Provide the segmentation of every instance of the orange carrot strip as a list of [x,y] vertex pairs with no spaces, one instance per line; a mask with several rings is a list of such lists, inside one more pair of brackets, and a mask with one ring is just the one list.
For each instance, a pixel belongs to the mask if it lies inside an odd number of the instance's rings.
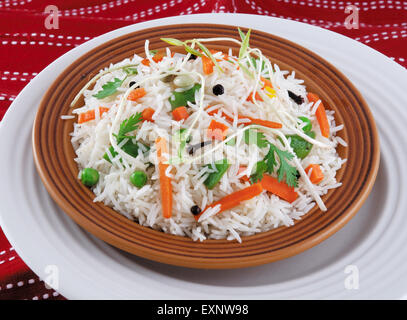
[[103,107],[99,107],[99,113],[101,117],[104,113],[109,111],[109,108]]
[[144,88],[138,88],[133,90],[132,90],[128,96],[127,99],[132,101],[136,101],[140,98],[144,97],[146,94],[146,92]]
[[[221,113],[220,113],[223,118],[224,116],[226,120],[230,122],[233,122],[234,120],[233,118],[229,116],[225,113],[221,111]],[[213,115],[218,114],[218,109],[213,110],[207,112],[207,113],[212,116],[215,116]],[[210,107],[209,105],[208,108]]]
[[305,170],[306,173],[308,174],[311,169],[312,169],[310,176],[310,180],[313,184],[317,184],[323,180],[324,179],[324,175],[322,171],[320,166],[317,164],[310,164]]
[[155,112],[155,110],[151,108],[147,108],[142,111],[142,117],[143,121],[147,121],[154,122],[154,119],[153,121],[152,117]]
[[[251,94],[247,97],[246,101],[250,101],[250,102],[254,103],[253,98],[253,93],[249,93]],[[258,101],[263,101],[261,97],[257,91],[255,94],[255,99]]]
[[165,57],[163,56],[166,56],[166,53],[162,52],[159,52],[155,54],[152,58],[152,60],[156,62],[157,63],[161,61],[163,61],[161,60]]
[[[240,175],[241,173],[247,169],[247,167],[245,166],[239,166],[239,168],[237,174]],[[249,177],[247,175],[243,175],[245,176],[240,177],[241,180],[246,181],[250,181]]]
[[142,60],[141,63],[146,66],[150,66],[150,60],[146,58]]
[[199,215],[194,216],[197,221],[199,218],[208,208],[212,208],[219,204],[221,205],[219,213],[233,208],[240,204],[244,201],[249,200],[262,193],[263,189],[262,185],[259,183],[255,183],[255,184],[230,194],[206,207]]
[[202,58],[203,72],[205,74],[211,74],[213,72],[214,64],[212,60],[205,56],[200,57]]
[[[243,124],[245,125],[256,124],[271,128],[278,128],[276,129],[282,128],[282,124],[276,122],[265,120],[253,118],[248,116],[238,115],[238,119],[248,119],[251,121]],[[230,122],[233,122],[234,119],[223,112],[221,112],[221,116],[226,117],[224,118]],[[209,111],[208,114],[214,116],[212,115],[218,114],[218,109],[214,109],[216,110]]]
[[[89,121],[94,120],[95,118],[95,110],[93,109],[80,114],[79,113],[78,122],[80,124]],[[101,107],[99,107],[99,113],[101,117],[104,113],[109,111],[109,108]]]
[[[263,188],[268,191],[291,203],[296,200],[298,196],[297,192],[294,191],[294,187],[288,186],[285,182],[281,181],[280,182],[275,178],[267,174],[264,174],[262,179],[260,182]],[[239,166],[238,174],[246,170],[246,166]],[[249,177],[243,176],[239,178],[244,181],[250,181]]]
[[212,120],[208,128],[207,133],[208,138],[212,138],[213,139],[222,141],[225,139],[227,131],[228,131],[228,126],[227,126],[222,123]]
[[265,78],[261,77],[261,80],[264,84],[262,88],[263,89],[267,86],[271,88],[273,88],[271,81]]
[[[330,130],[330,128],[326,113],[325,108],[322,102],[322,100],[318,107],[315,114],[320,127],[321,133],[324,137],[329,138]],[[319,100],[320,100],[319,96],[311,92],[307,94],[307,96],[309,101],[315,103]]]
[[[271,128],[278,128],[276,129],[282,128],[282,124],[276,122],[265,120],[248,117],[241,116],[241,118],[247,118],[251,120],[252,121],[248,124],[255,124]],[[239,117],[240,119],[240,116]]]
[[158,137],[155,142],[157,150],[158,164],[160,185],[161,195],[162,209],[164,218],[170,218],[172,215],[172,188],[171,179],[166,175],[166,171],[170,164],[163,163],[167,160],[163,155],[164,153],[168,153],[168,149],[167,144],[165,138]]
[[189,116],[189,114],[185,106],[182,106],[178,107],[172,111],[173,118],[177,121],[180,121],[188,118]]
[[[152,58],[153,61],[157,63],[161,62],[166,55],[166,52],[157,52]],[[148,66],[150,65],[150,61],[147,59],[143,59],[142,63]],[[175,52],[171,53],[171,57],[174,57],[175,53],[173,53]]]
[[297,192],[294,191],[294,187],[292,187],[288,186],[285,182],[281,181],[279,183],[278,179],[271,176],[267,174],[264,174],[261,183],[264,189],[270,192],[291,203],[296,200],[298,196]]

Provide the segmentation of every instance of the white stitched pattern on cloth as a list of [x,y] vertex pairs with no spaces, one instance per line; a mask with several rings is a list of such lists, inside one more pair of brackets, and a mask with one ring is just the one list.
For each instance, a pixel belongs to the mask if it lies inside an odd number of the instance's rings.
[[[14,286],[14,284],[12,283],[8,283],[4,288],[5,289],[12,289]],[[24,285],[24,281],[19,281],[18,283],[17,281],[17,286],[20,287]],[[1,287],[0,286],[0,290],[1,292],[3,288]]]
[[405,30],[398,30],[390,32],[383,31],[385,32],[374,33],[369,35],[365,35],[361,37],[359,37],[353,38],[356,40],[366,44],[371,42],[372,41],[376,42],[381,40],[385,40],[402,38],[406,38],[407,36],[407,31]]
[[288,4],[305,6],[328,9],[337,10],[343,10],[350,5],[354,5],[360,8],[360,10],[365,11],[380,9],[388,9],[403,10],[407,10],[407,2],[389,0],[387,1],[382,0],[378,1],[358,2],[341,1],[337,1],[331,0],[332,1],[322,0],[309,0],[305,1],[289,0],[276,0],[279,2],[283,2]]
[[40,38],[44,38],[47,37],[52,39],[56,39],[64,41],[65,40],[78,40],[76,41],[89,40],[93,38],[94,37],[86,36],[81,36],[63,35],[59,35],[44,33],[2,33],[4,34],[0,34],[0,36],[17,38],[20,37]]
[[3,93],[0,93],[0,101],[3,100],[4,100],[15,101],[13,100],[17,97],[15,95],[11,95]]
[[58,42],[57,42],[37,41],[18,41],[12,40],[14,41],[3,40],[5,41],[1,41],[1,45],[38,45],[43,46],[41,45],[55,46],[59,47],[66,46],[70,47],[71,46],[75,47],[81,44],[64,43]]
[[[100,13],[101,11],[105,11],[109,9],[122,6],[131,3],[138,1],[136,0],[116,0],[118,1],[113,1],[106,3],[98,5],[62,10],[59,15],[68,16],[75,16],[89,14]],[[183,2],[183,0],[171,0],[160,5],[158,5],[153,8],[150,8],[145,11],[144,10],[139,13],[133,14],[133,20],[137,20],[140,16],[142,18],[148,15],[148,16],[153,14],[153,12],[159,13],[160,12],[168,9],[168,7],[172,7],[176,4],[179,4]],[[127,16],[123,18],[116,18],[121,19],[127,20],[132,18],[131,16]]]
[[[47,293],[42,295],[42,299],[47,299],[51,296]],[[59,293],[58,292],[54,292],[53,291],[52,296],[55,297],[59,296]],[[35,297],[31,298],[31,300],[39,300],[39,296],[33,296]]]
[[138,1],[136,0],[119,0],[115,1],[112,1],[98,5],[89,6],[63,10],[62,11],[64,15],[80,15],[97,13],[108,10],[109,8],[113,8],[118,7],[134,2]]
[[[37,75],[38,74],[37,72],[33,72],[31,73],[27,72],[5,71],[0,71],[0,73],[8,76],[10,75],[19,77],[23,76],[26,77],[31,76],[33,77]],[[12,246],[9,250],[13,250]],[[0,254],[1,256],[1,252]]]
[[[343,27],[344,26],[343,22],[336,21],[328,21],[320,19],[316,20],[315,19],[299,18],[295,18],[287,16],[277,14],[269,11],[259,6],[255,1],[251,0],[244,0],[249,6],[259,14],[263,15],[267,15],[275,17],[282,18],[289,20],[299,21],[322,27],[327,28]],[[360,23],[360,27],[390,27],[392,26],[397,27],[401,26],[403,28],[407,28],[407,23],[400,23],[380,25],[374,25],[370,24]]]
[[13,249],[15,248],[11,247],[7,250],[3,250],[0,252],[0,256],[6,254],[9,250],[10,252],[15,250]]
[[138,13],[134,13],[134,14],[130,16],[130,15],[123,17],[122,18],[122,19],[127,20],[131,19],[134,20],[138,20],[139,18],[143,18],[147,16],[148,15],[152,15],[154,10],[155,14],[166,10],[170,7],[174,7],[176,4],[180,4],[184,1],[182,0],[171,0],[167,2],[165,2],[160,5],[155,6],[154,8],[150,8],[146,11],[144,10]]
[[388,57],[391,59],[395,61],[396,62],[401,63],[399,64],[406,62],[407,58],[399,57]]
[[3,0],[5,1],[0,1],[0,8],[3,7],[8,8],[6,7],[15,6],[21,6],[32,2],[32,0],[25,0],[21,1],[13,0],[12,1],[8,0]]
[[24,82],[32,80],[30,79],[29,79],[21,77],[17,78],[19,77],[12,77],[10,78],[5,76],[1,76],[0,79],[0,80],[5,81],[22,81]]
[[3,260],[0,261],[0,265],[1,265],[8,262],[13,261],[16,257],[17,256],[13,256],[7,259]]
[[179,15],[185,15],[191,14],[195,11],[198,11],[200,8],[205,6],[206,5],[206,1],[204,0],[200,0],[199,2],[195,2],[193,5],[193,6],[187,8],[186,11],[182,11]]

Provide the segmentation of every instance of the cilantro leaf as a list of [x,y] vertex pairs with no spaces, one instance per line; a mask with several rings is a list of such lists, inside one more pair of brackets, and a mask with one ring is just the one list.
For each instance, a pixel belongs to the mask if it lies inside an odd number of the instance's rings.
[[172,93],[172,97],[168,98],[171,105],[171,109],[173,110],[181,106],[188,106],[187,102],[195,103],[195,92],[200,90],[201,88],[201,84],[195,84],[193,87],[188,90],[180,92],[174,91]]
[[[109,149],[109,151],[111,155],[113,158],[117,156],[118,154],[113,147],[114,146],[110,146]],[[106,152],[103,157],[104,159],[110,163],[112,163],[109,156],[107,152]]]
[[278,177],[278,182],[282,181],[284,177],[288,186],[297,186],[297,171],[295,167],[291,165],[287,162],[293,159],[294,155],[287,151],[281,150],[273,144],[269,143],[270,147],[269,151],[265,158],[267,165],[267,172],[271,174],[274,172],[274,168],[277,164],[275,157],[275,153],[279,159],[280,166],[277,171]]
[[256,163],[255,172],[251,175],[250,180],[253,183],[261,180],[265,172],[272,174],[277,167],[278,163],[276,157],[277,155],[280,165],[277,171],[278,181],[282,181],[285,178],[287,185],[292,186],[297,186],[297,171],[295,167],[291,165],[287,162],[293,159],[294,155],[287,151],[281,150],[273,144],[266,140],[266,138],[263,133],[254,129],[249,129],[245,131],[244,139],[246,144],[256,144],[260,149],[269,146],[269,150],[264,159]]
[[102,90],[101,90],[95,94],[93,96],[99,99],[102,99],[107,97],[115,93],[117,90],[122,84],[124,80],[121,80],[117,78],[114,78],[114,80],[108,82],[102,86]]
[[254,129],[249,129],[245,131],[244,136],[245,143],[250,145],[251,144],[256,144],[258,147],[263,148],[267,147],[268,143],[269,144],[265,137],[263,133]]
[[[137,129],[138,127],[138,123],[142,120],[142,116],[141,112],[136,114],[125,120],[121,123],[119,131],[117,135],[114,135],[116,138],[118,144],[122,142],[125,139],[130,139],[120,148],[125,152],[133,157],[137,157],[138,155],[139,146],[137,143],[133,143],[132,138],[133,140],[134,136],[128,136],[127,134]],[[118,154],[112,146],[110,146],[109,150],[112,156],[114,157]],[[103,157],[106,161],[111,162],[107,152],[106,152]],[[144,145],[148,151],[149,150],[148,146]]]
[[123,70],[126,74],[126,76],[121,80],[118,78],[114,78],[114,80],[108,82],[102,86],[102,90],[99,91],[95,94],[93,96],[99,99],[103,99],[116,93],[118,88],[122,86],[123,82],[127,79],[128,76],[139,74],[136,68],[128,67],[124,67]]
[[270,147],[268,152],[264,160],[266,163],[267,168],[267,172],[271,174],[272,173],[274,172],[274,169],[277,164],[275,157],[275,148],[271,147],[275,145],[270,144]]
[[267,170],[267,165],[265,161],[263,160],[257,162],[255,168],[255,173],[253,173],[250,177],[250,179],[251,183],[255,183],[262,180],[263,176],[263,175]]
[[278,179],[279,182],[285,178],[287,185],[297,187],[298,185],[298,173],[295,167],[291,165],[287,162],[293,159],[294,155],[287,151],[281,150],[273,144],[267,141],[266,142],[270,147],[267,154],[264,159],[256,163],[255,172],[251,175],[250,180],[253,183],[260,181],[263,177],[264,173],[273,174],[278,164],[276,160],[277,155],[279,162],[279,167],[277,171]]
[[[137,157],[139,153],[140,143],[133,143],[133,141],[132,140],[128,140],[122,147],[121,149],[125,152],[131,156],[135,158]],[[118,154],[115,149],[111,146],[110,145],[109,150],[110,153],[113,158],[117,156]],[[103,157],[104,159],[110,163],[111,163],[111,161],[107,152],[106,152]],[[147,151],[143,151],[143,153],[147,153],[150,149],[151,148],[147,145],[143,144],[143,145],[146,150]],[[122,162],[121,158],[119,162]]]
[[280,167],[277,172],[278,176],[278,181],[284,180],[283,179],[285,175],[286,182],[288,186],[292,186],[297,187],[298,185],[297,175],[297,171],[296,168],[290,165],[285,161],[281,161],[280,163]]
[[138,112],[122,122],[118,133],[116,137],[119,144],[123,139],[128,138],[133,138],[125,135],[139,128],[138,127],[138,123],[143,120],[142,119],[142,113]]

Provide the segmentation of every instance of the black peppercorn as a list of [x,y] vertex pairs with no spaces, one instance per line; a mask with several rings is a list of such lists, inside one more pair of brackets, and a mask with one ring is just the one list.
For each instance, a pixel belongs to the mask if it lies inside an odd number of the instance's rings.
[[200,143],[193,145],[189,146],[187,149],[188,154],[193,155],[195,151],[199,150],[201,148],[205,147],[205,146],[210,144],[213,142],[210,140],[208,141],[200,142]]
[[220,84],[218,84],[214,86],[213,89],[213,94],[217,96],[222,95],[224,92],[224,87]]
[[289,90],[288,91],[289,96],[296,104],[300,105],[304,102],[304,98],[301,96],[295,94]]
[[190,210],[193,215],[197,215],[201,213],[201,208],[199,206],[195,205],[193,206],[192,206]]
[[191,60],[196,60],[197,58],[197,56],[193,54],[191,54],[188,60],[188,61]]
[[[129,88],[133,86],[136,82],[135,81],[131,81],[129,84]],[[138,86],[134,89],[140,88],[140,86]]]

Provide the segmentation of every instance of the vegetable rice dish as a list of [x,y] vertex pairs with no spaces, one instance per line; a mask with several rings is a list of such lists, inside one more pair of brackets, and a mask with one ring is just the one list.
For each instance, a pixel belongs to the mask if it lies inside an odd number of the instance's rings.
[[[72,103],[72,114],[61,117],[75,121],[71,139],[79,169],[78,179],[95,193],[94,202],[101,202],[140,224],[161,231],[202,241],[206,239],[224,239],[242,241],[242,237],[293,224],[316,205],[323,211],[327,209],[321,197],[331,189],[342,186],[334,177],[346,160],[339,157],[336,147],[340,144],[346,147],[346,142],[335,134],[344,127],[335,123],[334,110],[328,110],[316,93],[308,92],[302,80],[296,78],[295,72],[284,71],[262,54],[261,49],[249,47],[250,30],[245,34],[239,28],[237,38],[210,38],[181,41],[173,38],[162,38],[163,42],[171,46],[158,51],[149,49],[149,40],[145,41],[145,57],[137,55],[103,69],[83,87]],[[240,49],[223,51],[208,49],[207,43],[236,43]],[[77,109],[78,102],[83,96],[85,102]]]

